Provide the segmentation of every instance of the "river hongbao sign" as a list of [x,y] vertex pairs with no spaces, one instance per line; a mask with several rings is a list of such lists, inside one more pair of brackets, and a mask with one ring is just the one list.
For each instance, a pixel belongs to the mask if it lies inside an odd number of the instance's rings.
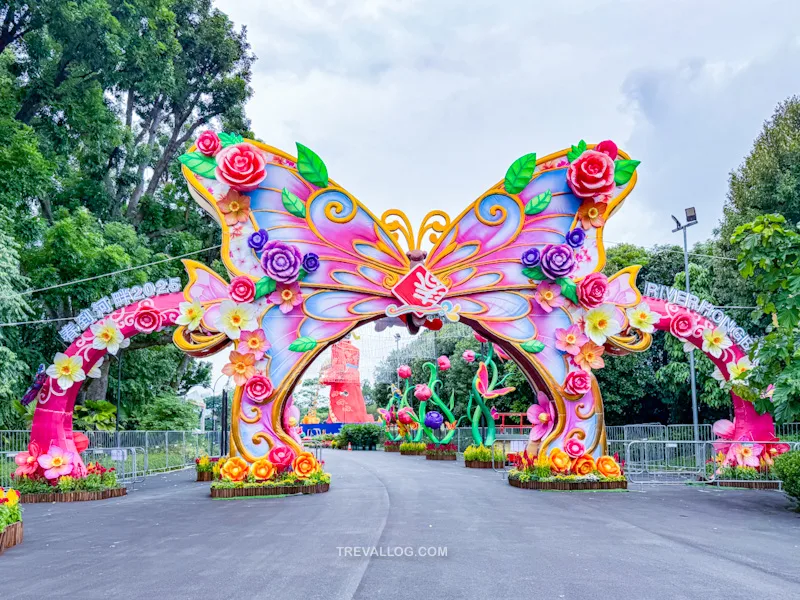
[[645,282],[644,295],[648,297],[656,298],[685,308],[709,319],[721,329],[726,331],[730,338],[744,350],[749,351],[754,343],[752,337],[730,317],[721,310],[706,300],[702,300],[696,295],[668,286],[647,281]]

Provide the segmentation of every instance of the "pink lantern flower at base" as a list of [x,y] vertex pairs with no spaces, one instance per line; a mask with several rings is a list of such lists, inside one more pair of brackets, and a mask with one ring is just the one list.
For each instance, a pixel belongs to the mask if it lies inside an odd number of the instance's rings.
[[479,342],[480,343],[487,343],[489,340],[485,337],[476,332],[473,333],[475,340]]
[[546,437],[553,429],[555,425],[556,415],[556,411],[555,404],[551,402],[544,393],[538,392],[537,396],[538,404],[534,404],[530,406],[527,412],[527,417],[533,427],[530,433],[530,441],[539,441]]
[[734,464],[738,466],[745,466],[757,468],[760,464],[760,458],[763,451],[763,446],[759,444],[734,443],[731,446],[726,457],[727,464]]
[[437,364],[438,370],[443,371],[449,370],[451,367],[451,363],[448,357],[442,354],[437,360]]
[[572,458],[577,458],[583,455],[585,451],[585,446],[581,441],[574,437],[568,439],[564,445],[564,451]]
[[17,467],[13,475],[16,477],[33,475],[37,471],[39,467],[38,459],[41,454],[40,446],[35,442],[31,442],[28,446],[28,451],[17,454],[14,459]]
[[398,377],[402,379],[407,379],[412,376],[412,372],[410,366],[406,365],[401,365],[397,370]]
[[72,474],[73,468],[74,453],[63,450],[57,446],[51,445],[49,452],[38,457],[38,462],[44,471],[45,478],[50,479],[56,479],[59,477]]
[[474,362],[476,359],[476,355],[474,351],[470,350],[467,350],[462,354],[462,358],[465,362],[470,363]]

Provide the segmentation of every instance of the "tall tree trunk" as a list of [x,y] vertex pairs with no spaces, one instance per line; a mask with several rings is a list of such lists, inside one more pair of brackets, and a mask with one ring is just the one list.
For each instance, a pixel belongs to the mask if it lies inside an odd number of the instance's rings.
[[106,400],[108,389],[110,367],[113,361],[107,356],[100,369],[101,375],[99,378],[94,379],[89,379],[89,385],[86,386],[85,391],[85,398],[89,400]]

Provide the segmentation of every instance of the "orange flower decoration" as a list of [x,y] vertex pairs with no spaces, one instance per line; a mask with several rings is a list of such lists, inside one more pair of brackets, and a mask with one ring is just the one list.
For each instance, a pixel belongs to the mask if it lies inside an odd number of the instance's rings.
[[255,461],[251,466],[251,473],[256,481],[266,481],[273,478],[278,470],[272,462],[265,458],[262,458]]
[[588,200],[584,200],[577,212],[576,217],[580,221],[582,229],[598,228],[604,225],[605,221],[604,213],[607,207],[605,203],[598,203],[588,198]]
[[610,456],[604,455],[597,459],[596,464],[596,469],[603,475],[607,477],[621,476],[621,469],[618,463]]
[[255,356],[251,353],[241,353],[237,351],[231,351],[229,358],[230,362],[224,366],[222,370],[223,374],[233,377],[234,381],[237,386],[242,386],[246,384],[248,380],[255,374]]
[[568,454],[559,448],[555,448],[550,452],[549,457],[551,468],[555,471],[561,473],[568,473],[570,469],[572,461]]
[[230,226],[246,222],[250,211],[250,197],[242,194],[234,190],[230,190],[224,199],[218,201],[217,205],[219,209],[223,214],[225,223]]
[[319,467],[319,465],[312,453],[306,452],[300,452],[294,459],[292,463],[292,468],[294,473],[298,479],[305,479],[315,473]]
[[592,456],[588,454],[584,454],[575,460],[573,467],[573,472],[577,475],[590,475],[596,468],[595,462]]
[[248,463],[240,457],[233,457],[226,460],[220,470],[221,479],[236,482],[245,480],[249,472]]
[[593,369],[599,369],[604,367],[604,361],[602,357],[604,350],[603,346],[598,345],[590,341],[582,346],[578,354],[574,357],[574,361],[582,370],[589,372]]

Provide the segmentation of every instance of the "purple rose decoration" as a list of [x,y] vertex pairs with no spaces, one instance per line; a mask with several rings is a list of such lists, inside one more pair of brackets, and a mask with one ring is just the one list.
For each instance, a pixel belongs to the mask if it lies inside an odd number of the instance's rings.
[[567,244],[573,248],[580,248],[583,244],[585,240],[586,236],[585,232],[581,227],[571,230],[566,236],[565,235]]
[[262,251],[261,262],[263,268],[269,277],[280,283],[290,283],[296,281],[302,261],[302,255],[297,247],[278,241],[271,241],[264,246]]
[[320,263],[318,255],[314,253],[307,253],[303,259],[303,266],[304,270],[308,273],[312,273],[316,271],[319,267]]
[[521,259],[522,264],[526,267],[533,267],[539,264],[540,260],[540,251],[535,248],[530,248],[523,253]]
[[426,427],[433,429],[437,429],[441,427],[444,421],[442,414],[436,411],[431,411],[426,413],[424,423]]
[[540,267],[546,278],[554,280],[559,278],[568,276],[573,270],[575,266],[575,260],[573,250],[570,246],[563,244],[554,245],[548,244],[541,253]]
[[258,252],[262,250],[265,245],[269,240],[269,236],[266,230],[259,230],[249,235],[248,240],[248,246],[254,250]]

